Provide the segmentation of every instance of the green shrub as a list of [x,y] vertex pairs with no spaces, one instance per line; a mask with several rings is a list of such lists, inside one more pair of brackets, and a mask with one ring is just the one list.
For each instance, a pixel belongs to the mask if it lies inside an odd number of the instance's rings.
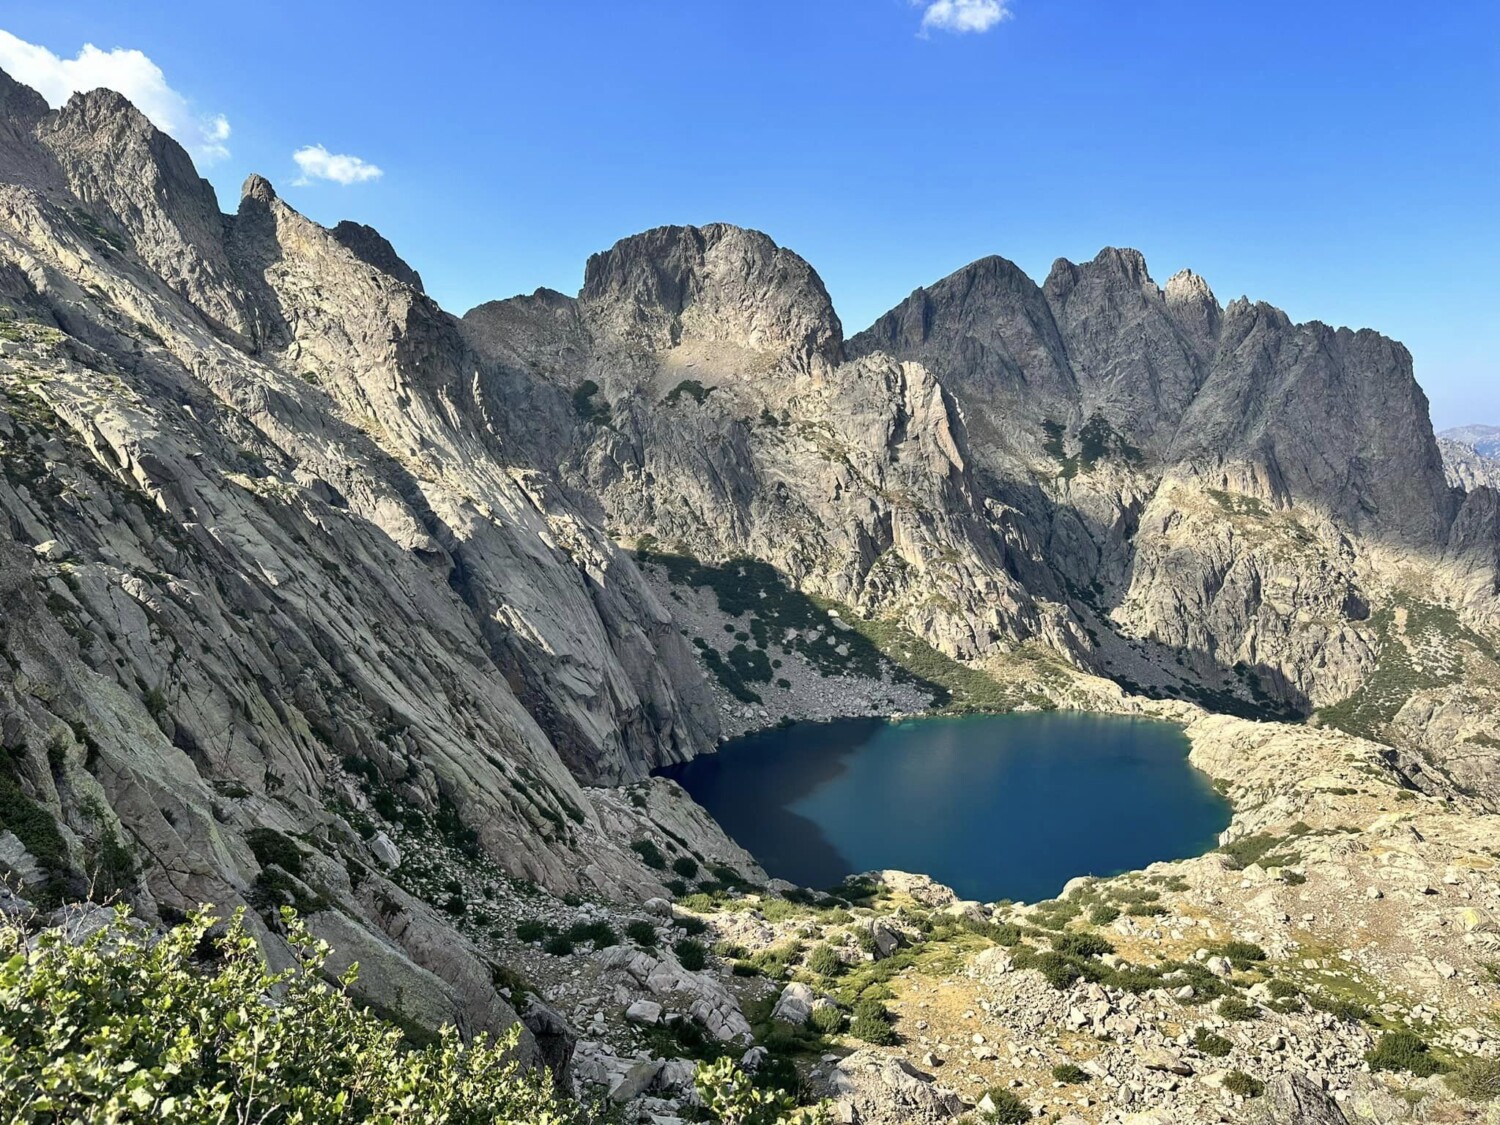
[[1446,1076],[1445,1082],[1456,1095],[1467,1100],[1478,1102],[1489,1102],[1500,1098],[1500,1059],[1474,1059],[1464,1064]]
[[592,943],[598,950],[619,944],[619,935],[607,921],[596,920],[590,922],[576,921],[569,929],[566,936],[573,942],[580,944],[584,942]]
[[517,1040],[477,1038],[466,1046],[451,1026],[415,1046],[398,1026],[361,1007],[352,993],[358,977],[351,969],[333,986],[322,979],[327,947],[315,942],[290,910],[282,914],[296,958],[289,970],[271,974],[238,913],[218,937],[215,918],[204,910],[163,935],[132,925],[123,907],[109,924],[76,945],[54,930],[42,933],[28,956],[26,934],[0,923],[0,1121],[407,1121],[415,1104],[426,1122],[548,1121],[579,1125],[587,1119],[579,1107],[560,1102],[545,1071],[527,1072],[509,1058]]
[[1255,963],[1263,962],[1268,958],[1265,950],[1257,944],[1243,941],[1233,940],[1225,943],[1218,947],[1217,952],[1233,963],[1236,968],[1244,969]]
[[815,946],[807,958],[806,964],[809,970],[822,976],[835,976],[843,972],[845,968],[845,964],[834,949],[826,943]]
[[792,941],[755,953],[749,961],[767,976],[773,979],[780,979],[784,978],[790,966],[798,961],[802,956],[804,947],[800,942]]
[[1235,995],[1228,995],[1219,1002],[1217,1009],[1219,1015],[1226,1019],[1233,1021],[1246,1021],[1258,1019],[1260,1015],[1260,1008],[1255,1004]]
[[276,865],[292,875],[300,877],[304,872],[305,853],[294,841],[276,830],[268,828],[256,828],[246,834],[246,840],[260,866]]
[[527,919],[516,924],[515,931],[517,939],[523,942],[530,943],[542,941],[549,934],[550,928],[545,922],[534,919]]
[[678,875],[686,879],[692,879],[697,876],[699,868],[697,861],[689,856],[680,856],[672,862],[672,870]]
[[1201,1026],[1195,1029],[1192,1041],[1194,1047],[1203,1054],[1216,1058],[1222,1058],[1228,1056],[1234,1047],[1231,1041],[1205,1027]]
[[999,1086],[989,1090],[986,1095],[994,1108],[982,1112],[982,1120],[997,1125],[1023,1125],[1032,1121],[1033,1115],[1031,1107],[1011,1090]]
[[1118,919],[1121,912],[1117,907],[1106,903],[1096,903],[1089,909],[1088,918],[1093,925],[1108,925]]
[[1330,997],[1314,993],[1304,994],[1305,1001],[1315,1009],[1332,1015],[1337,1019],[1347,1022],[1367,1022],[1371,1017],[1369,1009],[1363,1005],[1350,999],[1339,997]]
[[1290,999],[1301,995],[1301,990],[1297,985],[1279,978],[1273,978],[1268,983],[1268,989],[1274,998],[1280,1000]]
[[1376,1045],[1365,1057],[1373,1070],[1379,1071],[1406,1072],[1418,1077],[1427,1077],[1448,1069],[1438,1058],[1431,1054],[1429,1045],[1414,1033],[1402,1029],[1382,1034]]
[[1088,1082],[1091,1077],[1088,1072],[1077,1065],[1072,1063],[1062,1063],[1053,1067],[1051,1071],[1053,1079],[1070,1085]]
[[681,899],[688,894],[688,886],[683,880],[674,878],[675,879],[666,880],[663,884],[675,899]]
[[648,948],[654,948],[657,944],[657,934],[655,926],[650,922],[642,920],[635,920],[628,923],[625,927],[625,936],[637,945]]
[[1030,920],[1038,926],[1053,930],[1063,930],[1068,923],[1081,915],[1082,909],[1078,903],[1070,900],[1049,900],[1037,904],[1031,912]]
[[31,855],[50,872],[60,875],[67,865],[67,852],[65,843],[54,817],[45,806],[28,798],[22,790],[18,781],[4,770],[7,764],[0,758],[0,832],[8,831],[14,834]]
[[1060,991],[1068,988],[1076,981],[1084,976],[1084,969],[1073,959],[1053,951],[1044,951],[1029,958],[1025,967],[1038,971],[1052,987]]
[[1009,947],[1014,947],[1020,942],[1022,935],[1020,928],[1013,924],[988,921],[978,921],[968,918],[959,919],[959,927],[984,937],[998,945]]
[[648,840],[640,840],[630,843],[631,849],[635,851],[646,866],[656,870],[664,870],[666,866],[666,859],[656,844]]
[[707,964],[707,950],[701,942],[690,938],[685,938],[677,942],[674,946],[674,951],[683,968],[694,972],[702,970]]
[[1297,853],[1271,854],[1274,848],[1284,841],[1264,833],[1257,833],[1233,841],[1220,847],[1219,851],[1229,857],[1234,867],[1241,869],[1257,863],[1266,868],[1291,866],[1301,858]]
[[1223,1080],[1223,1087],[1226,1091],[1248,1099],[1259,1097],[1264,1093],[1265,1087],[1262,1081],[1251,1076],[1242,1071],[1235,1070],[1228,1073]]
[[830,1005],[813,1009],[810,1018],[811,1026],[821,1034],[826,1035],[836,1035],[842,1030],[844,1023],[844,1016],[841,1010],[834,1006]]
[[1055,950],[1062,953],[1080,957],[1100,956],[1115,953],[1115,946],[1103,937],[1088,932],[1073,932],[1056,935],[1052,939],[1052,944]]
[[[752,1081],[735,1064],[732,1058],[727,1056],[711,1063],[700,1063],[695,1082],[696,1091],[710,1120],[737,1125],[816,1125],[826,1118],[818,1109],[796,1109],[794,1098],[781,1089],[767,1088]],[[762,1073],[769,1069],[763,1064]]]
[[546,953],[553,956],[564,956],[571,955],[574,951],[574,943],[566,934],[557,934],[549,938],[544,944],[543,948]]
[[891,1025],[890,1014],[883,1003],[876,999],[867,997],[859,1000],[854,1007],[850,1030],[851,1035],[866,1042],[876,1045],[889,1046],[894,1045],[900,1040]]

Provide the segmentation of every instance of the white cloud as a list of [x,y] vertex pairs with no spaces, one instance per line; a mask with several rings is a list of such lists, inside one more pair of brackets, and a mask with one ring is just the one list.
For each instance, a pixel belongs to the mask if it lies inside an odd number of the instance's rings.
[[925,7],[920,28],[923,34],[935,29],[956,33],[983,33],[1013,16],[1008,6],[1009,0],[911,0],[914,6]]
[[187,98],[169,86],[161,69],[141,51],[116,48],[106,52],[86,43],[75,59],[63,59],[45,48],[24,41],[0,29],[0,67],[17,81],[36,90],[54,107],[62,107],[73,93],[108,87],[125,96],[160,129],[176,138],[197,158],[207,163],[228,156],[229,121],[222,115],[204,115],[196,112]]
[[330,153],[323,145],[305,146],[293,153],[293,159],[298,166],[301,174],[294,184],[307,186],[313,179],[329,180],[346,186],[356,183],[377,179],[383,175],[382,169],[354,155]]

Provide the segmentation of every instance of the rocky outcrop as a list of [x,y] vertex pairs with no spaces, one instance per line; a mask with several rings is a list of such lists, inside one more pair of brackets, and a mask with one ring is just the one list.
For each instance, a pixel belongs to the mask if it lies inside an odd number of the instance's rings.
[[627,239],[589,260],[580,301],[590,310],[592,322],[606,332],[651,351],[664,351],[690,340],[729,346],[747,353],[788,360],[806,373],[842,358],[842,328],[820,279],[804,260],[758,233],[722,223],[702,227],[662,227]]
[[401,258],[387,239],[370,226],[345,219],[331,229],[332,236],[362,261],[420,292],[424,292],[421,276]]

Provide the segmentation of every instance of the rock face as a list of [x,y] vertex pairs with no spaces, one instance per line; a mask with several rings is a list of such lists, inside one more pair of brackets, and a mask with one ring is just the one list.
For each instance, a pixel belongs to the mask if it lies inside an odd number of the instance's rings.
[[[661,874],[643,865],[618,825],[650,833],[652,804],[604,824],[584,784],[617,784],[713,745],[718,731],[709,693],[686,645],[633,564],[510,436],[527,425],[492,398],[505,376],[477,355],[382,239],[364,230],[327,231],[289,209],[262,178],[250,178],[235,216],[225,216],[181,149],[117,95],[97,90],[54,112],[3,77],[0,141],[0,514],[1,783],[40,815],[3,842],[5,867],[37,900],[119,892],[147,918],[169,918],[200,903],[250,905],[274,951],[276,905],[295,901],[319,932],[368,966],[369,1000],[420,1023],[455,1021],[466,1031],[499,1030],[515,1021],[482,945],[414,894],[434,858],[451,855],[557,891],[642,898],[662,893]],[[708,819],[666,811],[702,857],[751,865]]]
[[[1037,644],[1126,688],[1261,716],[1300,717],[1374,691],[1399,655],[1384,628],[1389,609],[1404,600],[1457,608],[1463,628],[1488,633],[1499,623],[1493,489],[1451,489],[1406,349],[1375,333],[1293,323],[1275,307],[1242,299],[1222,307],[1204,279],[1185,270],[1158,287],[1138,252],[1110,249],[1083,265],[1060,261],[1040,286],[1003,258],[985,258],[913,296],[845,344],[821,282],[806,264],[762,236],[721,227],[653,230],[594,258],[578,299],[551,292],[479,306],[462,321],[470,345],[502,366],[551,385],[572,399],[570,417],[549,413],[526,440],[618,534],[705,559],[763,558],[807,591],[902,625],[950,656],[996,667]],[[1349,729],[1412,743],[1414,726],[1385,709]]]

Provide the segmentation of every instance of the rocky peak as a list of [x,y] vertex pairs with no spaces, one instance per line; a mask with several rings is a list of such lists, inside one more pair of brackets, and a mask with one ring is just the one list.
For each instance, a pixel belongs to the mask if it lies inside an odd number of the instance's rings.
[[40,94],[0,71],[0,182],[22,185],[34,189],[55,190],[63,188],[63,178],[53,159],[37,142],[36,130],[52,113],[45,100]]
[[1166,305],[1175,323],[1193,342],[1200,352],[1208,353],[1217,336],[1221,320],[1221,310],[1217,300],[1206,280],[1189,269],[1183,269],[1169,279],[1164,289]]
[[391,243],[374,228],[354,221],[343,220],[332,231],[333,237],[364,262],[420,292],[425,292],[419,273],[408,265],[397,253]]
[[783,359],[804,370],[838,361],[843,355],[842,327],[820,277],[801,257],[778,246],[765,234],[725,224],[713,224],[703,227],[661,227],[623,240],[608,251],[590,258],[580,299],[596,326],[653,351],[667,350],[690,340],[731,345]]
[[1206,279],[1186,268],[1179,271],[1168,280],[1164,289],[1164,295],[1168,305],[1194,305],[1208,303],[1217,308],[1218,303]]
[[36,136],[56,161],[69,190],[102,226],[123,238],[147,266],[209,318],[238,335],[244,335],[247,322],[243,296],[228,265],[224,245],[224,223],[212,185],[200,178],[183,146],[158,129],[122,95],[103,89],[73,95],[63,109],[39,123]]
[[244,182],[241,189],[241,211],[246,208],[247,203],[251,204],[268,205],[278,197],[273,185],[266,179],[257,173],[251,173]]
[[4,71],[0,69],[0,111],[6,123],[20,129],[33,128],[50,113],[50,108],[40,93],[16,81]]
[[1055,261],[1043,287],[1050,302],[1063,303],[1069,299],[1076,288],[1087,285],[1156,291],[1141,251],[1127,248],[1105,247],[1090,262],[1074,263],[1062,257]]

